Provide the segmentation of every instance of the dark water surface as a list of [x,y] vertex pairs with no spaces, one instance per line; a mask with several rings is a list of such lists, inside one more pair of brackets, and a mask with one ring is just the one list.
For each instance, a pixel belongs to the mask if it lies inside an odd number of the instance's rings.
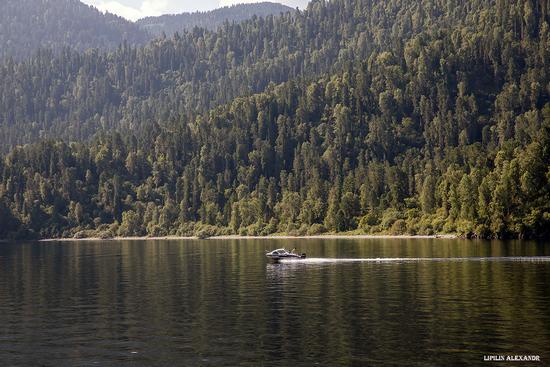
[[[312,240],[236,240],[83,242],[17,244],[0,244],[0,366],[376,366],[380,365],[407,366],[492,365],[482,360],[484,355],[533,354],[541,356],[542,363],[513,365],[550,365],[550,243],[413,239],[409,240]],[[264,257],[264,249],[295,246],[308,253],[309,260],[290,263],[269,264]]]

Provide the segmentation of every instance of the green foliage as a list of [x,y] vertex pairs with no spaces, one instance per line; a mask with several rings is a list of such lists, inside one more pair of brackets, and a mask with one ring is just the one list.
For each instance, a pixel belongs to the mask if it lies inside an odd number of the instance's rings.
[[20,222],[14,216],[9,208],[8,208],[0,197],[0,238],[5,238],[12,237],[20,231]]
[[108,13],[104,14],[94,8],[84,4],[77,0],[1,0],[0,5],[0,60],[9,58],[20,59],[36,54],[39,48],[59,51],[66,47],[70,47],[82,51],[92,48],[109,49],[114,49],[126,40],[130,44],[143,44],[149,40],[150,36],[137,25],[120,17]]
[[403,235],[407,233],[407,223],[402,219],[397,219],[392,225],[390,231],[391,234],[396,235]]
[[132,210],[128,210],[122,214],[122,222],[118,230],[118,234],[123,237],[140,236],[144,235],[143,229],[142,231],[143,226],[142,219],[138,213]]
[[326,228],[321,224],[317,223],[313,224],[312,224],[310,228],[307,231],[307,235],[313,236],[316,235],[320,235],[326,232]]
[[[424,234],[455,232],[472,237],[541,237],[549,235],[550,205],[550,41],[548,20],[550,2],[537,3],[525,21],[525,8],[515,1],[422,2],[357,0],[312,3],[307,11],[223,26],[216,33],[198,29],[167,39],[158,39],[140,50],[127,46],[107,54],[66,52],[58,57],[46,52],[25,63],[6,62],[0,66],[0,139],[6,153],[0,164],[0,216],[7,219],[0,227],[1,236],[30,235],[54,237],[88,231],[135,235],[194,235],[204,231],[258,235],[282,232],[297,234],[351,231]],[[69,139],[73,144],[40,138],[50,136]]]

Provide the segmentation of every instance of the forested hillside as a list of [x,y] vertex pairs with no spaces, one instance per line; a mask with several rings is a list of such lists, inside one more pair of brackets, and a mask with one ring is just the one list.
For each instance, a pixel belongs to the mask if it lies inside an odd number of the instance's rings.
[[105,14],[76,0],[1,0],[0,5],[0,60],[11,58],[19,60],[35,54],[39,48],[59,50],[64,47],[71,47],[77,50],[85,50],[91,48],[112,49],[117,47],[126,40],[130,44],[143,44],[149,40],[150,36],[137,25],[117,16],[110,14]]
[[169,15],[164,15],[156,17],[149,17],[138,20],[137,24],[141,26],[152,34],[159,36],[163,34],[170,35],[197,27],[203,28],[211,30],[215,30],[226,22],[241,22],[255,17],[264,17],[292,11],[294,9],[278,3],[262,2],[261,3],[243,4],[234,5],[229,7],[224,7],[210,11]]
[[144,18],[135,23],[109,13],[104,13],[77,0],[1,0],[0,5],[0,60],[14,59],[21,60],[36,55],[39,50],[53,50],[55,54],[66,47],[81,52],[89,49],[96,48],[104,51],[116,49],[123,44],[134,46],[144,45],[153,39],[164,34],[168,36],[198,27],[215,30],[225,22],[239,22],[256,17],[263,17],[293,11],[293,9],[280,4],[267,2],[252,4],[244,4],[226,7],[207,12],[188,13]]
[[[199,113],[204,113],[211,108],[231,101],[236,97],[261,92],[271,83],[281,83],[299,77],[310,77],[341,69],[344,65],[366,59],[375,48],[388,49],[393,47],[389,33],[395,33],[394,37],[407,37],[403,31],[390,31],[376,35],[389,22],[398,21],[398,8],[386,8],[379,2],[358,4],[356,9],[342,3],[313,3],[307,12],[255,19],[236,24],[226,24],[216,31],[209,31],[199,28],[170,37],[157,39],[145,47],[137,48],[126,45],[111,53],[92,51],[83,54],[66,49],[60,56],[44,52],[23,63],[6,62],[0,68],[0,138],[5,151],[17,144],[33,142],[41,138],[62,138],[68,140],[84,140],[100,130],[124,129],[133,131],[148,130],[151,120],[161,124],[176,119],[192,120]],[[449,21],[447,15],[441,14],[432,20],[425,16],[428,23]],[[385,17],[373,16],[380,11],[388,12]]]
[[350,231],[369,233],[454,233],[482,237],[541,237],[550,235],[550,38],[548,1],[484,0],[459,1],[447,0],[339,0],[313,2],[306,12],[224,26],[216,32],[196,30],[137,49],[126,46],[110,54],[66,52],[58,58],[46,52],[25,63],[6,62],[0,70],[2,138],[5,147],[46,137],[61,137],[82,142],[43,141],[11,150],[0,163],[0,237],[112,235],[150,235],[211,233],[270,234],[278,231],[297,234]]

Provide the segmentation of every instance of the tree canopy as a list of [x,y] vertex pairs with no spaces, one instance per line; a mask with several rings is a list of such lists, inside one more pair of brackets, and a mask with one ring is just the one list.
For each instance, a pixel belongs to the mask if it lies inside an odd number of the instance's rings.
[[153,35],[159,36],[163,34],[170,35],[197,27],[203,28],[211,30],[215,30],[226,22],[241,22],[256,17],[265,17],[271,15],[277,15],[288,12],[293,11],[290,7],[277,3],[269,2],[261,2],[259,3],[253,3],[239,4],[220,8],[209,11],[201,12],[174,14],[143,18],[137,21],[136,23]]
[[58,50],[68,46],[81,52],[90,48],[113,49],[117,47],[124,41],[134,45],[146,43],[150,38],[147,32],[135,24],[120,17],[108,13],[104,14],[94,8],[84,4],[77,0],[1,0],[0,5],[0,60],[11,58],[21,60],[35,54],[39,48]]
[[110,53],[65,51],[59,56],[45,51],[22,63],[9,61],[0,66],[0,134],[6,154],[0,165],[0,218],[7,218],[0,233],[8,236],[143,235],[191,234],[199,232],[253,234],[342,232],[413,234],[455,233],[481,237],[548,237],[550,224],[550,42],[549,27],[550,1],[338,0],[312,2],[306,11],[274,17],[252,19],[240,24],[225,24],[215,32],[199,29],[160,39],[140,48],[124,45]]

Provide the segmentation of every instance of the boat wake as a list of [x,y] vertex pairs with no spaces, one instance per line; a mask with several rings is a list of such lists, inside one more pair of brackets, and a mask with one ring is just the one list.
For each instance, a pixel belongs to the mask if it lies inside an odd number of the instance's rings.
[[550,256],[529,256],[521,257],[460,257],[438,258],[317,258],[295,259],[281,259],[279,263],[290,264],[322,264],[345,263],[409,263],[432,262],[550,262]]

